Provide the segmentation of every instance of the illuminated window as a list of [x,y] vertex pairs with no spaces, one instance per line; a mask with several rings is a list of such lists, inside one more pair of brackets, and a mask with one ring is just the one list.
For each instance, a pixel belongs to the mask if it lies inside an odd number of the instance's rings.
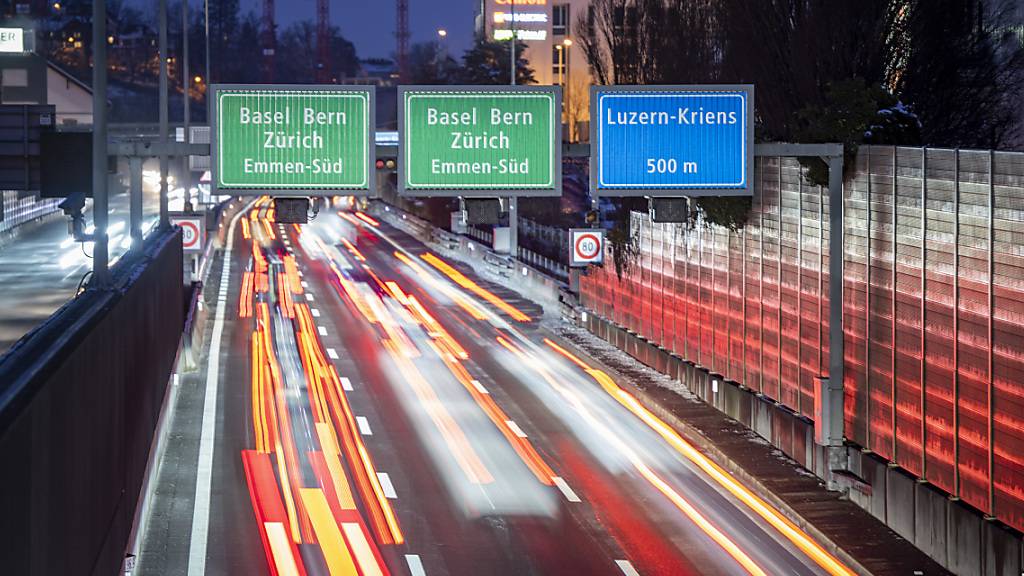
[[569,4],[556,4],[552,6],[552,35],[567,35],[569,29],[570,9]]

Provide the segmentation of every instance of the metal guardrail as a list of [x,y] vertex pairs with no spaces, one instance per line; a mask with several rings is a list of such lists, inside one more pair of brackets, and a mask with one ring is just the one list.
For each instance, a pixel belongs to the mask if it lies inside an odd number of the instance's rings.
[[521,261],[538,269],[556,276],[560,279],[569,279],[569,270],[567,266],[557,261],[523,248],[518,248],[518,256]]

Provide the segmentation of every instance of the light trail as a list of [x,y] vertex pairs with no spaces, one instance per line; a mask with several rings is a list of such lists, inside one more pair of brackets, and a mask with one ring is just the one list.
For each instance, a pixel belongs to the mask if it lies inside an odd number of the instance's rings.
[[379,222],[375,219],[360,211],[356,211],[355,216],[366,223],[373,227],[379,227]]
[[660,492],[677,508],[742,567],[750,576],[767,576],[766,572],[756,563],[733,541],[695,508],[692,504],[652,471],[636,452],[617,436],[588,409],[574,391],[559,383],[538,362],[530,360],[523,351],[503,337],[499,336],[496,341],[541,375],[544,380],[563,396],[568,402],[604,439],[608,446],[615,448],[619,453],[626,457],[637,471],[656,489]]
[[358,571],[354,560],[347,547],[338,524],[334,519],[323,491],[317,488],[301,488],[300,493],[305,507],[309,512],[315,533],[331,576],[358,576]]
[[479,296],[504,312],[514,319],[520,322],[530,322],[531,318],[524,313],[509,304],[491,292],[485,289],[467,277],[433,254],[428,252],[420,256],[426,261],[443,273],[457,284]]
[[823,548],[808,535],[759,497],[739,482],[736,478],[716,464],[679,435],[676,431],[646,408],[632,395],[617,385],[605,372],[591,367],[579,358],[546,337],[543,343],[581,368],[601,385],[602,389],[656,432],[679,453],[695,464],[716,482],[766,521],[812,560],[831,575],[852,576],[853,572]]

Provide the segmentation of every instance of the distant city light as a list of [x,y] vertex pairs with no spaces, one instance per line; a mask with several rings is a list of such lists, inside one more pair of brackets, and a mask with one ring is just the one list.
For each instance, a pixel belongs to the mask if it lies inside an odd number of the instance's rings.
[[[517,40],[537,40],[541,41],[547,38],[547,30],[515,30]],[[512,37],[512,30],[503,29],[494,31],[494,40],[510,40]]]
[[447,35],[447,31],[444,29],[440,29],[437,31],[438,35],[442,38],[445,38]]
[[513,21],[519,23],[548,23],[548,17],[546,13],[531,13],[519,12],[512,14],[498,11],[493,13],[493,19],[495,23],[505,23]]

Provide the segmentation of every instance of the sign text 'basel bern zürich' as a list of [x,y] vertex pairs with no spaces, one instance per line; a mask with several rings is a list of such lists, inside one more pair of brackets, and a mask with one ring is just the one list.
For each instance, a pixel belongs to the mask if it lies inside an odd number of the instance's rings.
[[399,193],[410,196],[556,196],[561,194],[561,102],[559,87],[549,86],[489,87],[476,86],[446,87],[401,87],[399,97],[399,130],[400,134]]
[[330,194],[334,191],[369,194],[374,190],[372,128],[374,124],[374,88],[359,86],[247,86],[213,85],[211,159],[214,189],[228,193],[274,193]]

